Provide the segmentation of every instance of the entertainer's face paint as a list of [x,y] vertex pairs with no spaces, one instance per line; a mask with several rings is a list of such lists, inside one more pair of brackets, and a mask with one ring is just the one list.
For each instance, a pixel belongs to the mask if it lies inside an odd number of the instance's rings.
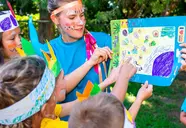
[[2,37],[2,43],[4,52],[6,55],[7,56],[10,58],[17,56],[19,56],[19,55],[16,50],[15,48],[17,47],[21,48],[20,35],[20,29],[18,26],[17,28],[7,31],[3,32]]
[[[63,10],[59,13],[58,19],[58,23],[60,24],[56,24],[60,27],[62,34],[62,35],[64,39],[73,41],[77,40],[83,36],[85,27],[86,20],[85,19],[84,12],[84,8],[81,2],[77,1],[76,1],[62,5],[62,7],[59,7]],[[69,6],[70,5],[72,6]]]

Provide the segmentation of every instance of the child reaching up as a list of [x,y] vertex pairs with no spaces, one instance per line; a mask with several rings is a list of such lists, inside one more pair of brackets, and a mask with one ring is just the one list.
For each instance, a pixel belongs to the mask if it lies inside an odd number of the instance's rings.
[[111,93],[112,94],[105,93],[101,93],[95,96],[89,98],[80,103],[78,103],[74,106],[70,115],[69,124],[69,128],[135,128],[135,124],[134,121],[135,119],[139,109],[143,101],[151,96],[152,94],[153,87],[146,82],[139,90],[135,101],[130,108],[128,112],[123,105],[123,101],[128,87],[128,82],[131,77],[136,73],[136,68],[130,64],[129,65],[129,61],[126,61],[121,68],[119,76],[113,89]]
[[181,110],[180,116],[180,120],[186,127],[186,99],[185,99],[182,105]]

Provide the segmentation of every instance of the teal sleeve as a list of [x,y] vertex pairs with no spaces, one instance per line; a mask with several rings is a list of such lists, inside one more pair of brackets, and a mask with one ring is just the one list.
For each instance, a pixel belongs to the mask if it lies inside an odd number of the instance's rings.
[[112,48],[112,40],[110,35],[107,35],[106,41],[105,42],[105,46],[108,46],[111,50]]
[[182,111],[186,112],[186,97],[182,105],[181,110]]
[[46,53],[48,50],[47,44],[44,44],[40,43],[37,32],[32,22],[32,18],[31,16],[28,23],[29,27],[29,30],[31,43],[33,47],[35,52],[38,56],[43,57],[41,50],[44,50]]

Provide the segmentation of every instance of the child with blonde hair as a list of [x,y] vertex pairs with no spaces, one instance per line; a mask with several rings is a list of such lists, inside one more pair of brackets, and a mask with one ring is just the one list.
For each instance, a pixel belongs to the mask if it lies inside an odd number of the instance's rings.
[[129,61],[125,62],[127,63],[124,63],[120,71],[119,76],[113,89],[111,93],[112,94],[106,93],[101,93],[95,96],[89,98],[80,103],[77,103],[72,109],[72,111],[70,115],[69,124],[69,128],[135,128],[135,123],[134,121],[141,105],[143,101],[151,96],[153,88],[152,85],[148,85],[148,81],[139,89],[136,100],[135,101],[130,108],[128,112],[122,103],[124,100],[125,96],[128,86],[129,79],[136,73],[136,68],[130,64],[129,65]]

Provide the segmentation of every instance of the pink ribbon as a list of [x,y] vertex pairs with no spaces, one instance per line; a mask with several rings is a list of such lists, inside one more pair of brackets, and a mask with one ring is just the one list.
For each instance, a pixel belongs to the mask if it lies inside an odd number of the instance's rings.
[[[94,51],[95,48],[96,50],[96,45],[97,47],[96,42],[96,41],[94,37],[88,32],[84,35],[84,38],[86,43],[86,47],[87,59],[89,60]],[[97,63],[94,67],[95,72],[98,74],[99,74],[99,66]]]

